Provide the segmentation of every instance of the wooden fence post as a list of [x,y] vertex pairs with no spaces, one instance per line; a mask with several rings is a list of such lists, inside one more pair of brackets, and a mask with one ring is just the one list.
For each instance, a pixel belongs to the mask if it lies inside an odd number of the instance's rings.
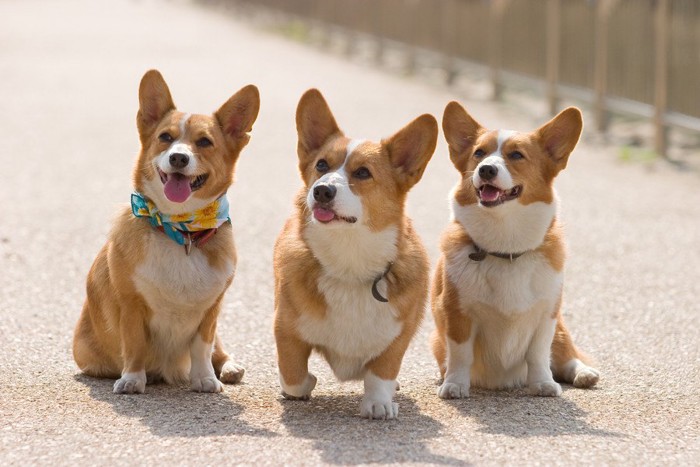
[[441,27],[441,41],[443,68],[445,72],[446,85],[453,85],[457,74],[456,67],[456,61],[455,57],[456,53],[457,31],[457,6],[454,0],[442,0],[439,4],[441,15],[440,19]]
[[667,140],[668,132],[665,120],[667,105],[668,79],[668,42],[669,16],[669,4],[668,0],[659,0],[656,2],[655,21],[655,56],[654,89],[654,106],[655,104],[654,122],[655,136],[654,145],[656,153],[667,158]]
[[503,17],[507,0],[493,0],[490,2],[489,47],[491,78],[493,89],[493,100],[499,100],[502,98],[503,86],[501,73],[503,54],[502,40],[503,36]]
[[371,4],[373,7],[369,13],[372,19],[372,32],[374,36],[375,47],[374,52],[374,63],[379,66],[383,65],[385,52],[385,40],[386,32],[384,29],[384,17],[386,9],[384,6],[384,1],[378,1]]
[[547,27],[546,34],[547,42],[546,53],[547,60],[546,65],[547,87],[547,95],[550,115],[556,115],[559,106],[558,85],[559,81],[560,59],[561,29],[560,25],[561,21],[561,0],[549,0],[547,11]]
[[609,121],[606,102],[607,91],[608,65],[608,55],[609,17],[615,0],[600,0],[597,4],[595,28],[594,83],[594,108],[596,125],[599,132],[606,132]]

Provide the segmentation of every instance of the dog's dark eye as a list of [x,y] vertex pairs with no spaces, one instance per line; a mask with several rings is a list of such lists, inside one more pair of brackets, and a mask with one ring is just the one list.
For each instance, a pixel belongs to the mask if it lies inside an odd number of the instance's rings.
[[517,151],[510,153],[508,157],[512,160],[517,160],[522,159],[524,158],[523,154]]
[[363,180],[371,178],[372,176],[369,170],[365,167],[359,167],[353,174],[354,177],[358,179]]
[[486,154],[484,150],[480,149],[477,149],[474,153],[474,157],[479,158],[483,157]]
[[167,132],[163,132],[158,137],[161,142],[170,143],[174,141],[173,137]]
[[325,172],[329,170],[329,166],[326,160],[325,159],[321,159],[317,162],[316,166],[316,170],[320,172]]
[[195,142],[196,146],[200,148],[204,148],[212,146],[214,144],[209,139],[205,137],[201,137]]

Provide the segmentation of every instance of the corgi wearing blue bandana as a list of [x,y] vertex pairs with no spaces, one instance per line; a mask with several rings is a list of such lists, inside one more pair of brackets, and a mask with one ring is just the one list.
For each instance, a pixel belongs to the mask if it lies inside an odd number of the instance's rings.
[[211,116],[184,113],[176,109],[167,85],[159,71],[151,70],[144,75],[140,84],[137,123],[141,149],[134,172],[134,192],[131,196],[131,205],[119,215],[87,277],[87,296],[74,334],[73,353],[78,366],[86,375],[115,379],[113,393],[144,393],[147,382],[164,380],[169,383],[189,382],[191,389],[200,392],[222,392],[224,383],[238,383],[245,372],[225,351],[215,329],[224,293],[233,280],[236,256],[226,193],[232,182],[236,160],[249,140],[249,133],[257,117],[260,102],[257,87],[250,85],[242,88]]

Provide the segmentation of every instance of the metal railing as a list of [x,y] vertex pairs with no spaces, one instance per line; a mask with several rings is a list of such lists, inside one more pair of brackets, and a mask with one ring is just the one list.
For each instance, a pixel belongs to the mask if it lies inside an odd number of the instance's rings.
[[651,119],[654,125],[654,146],[658,154],[666,156],[668,141],[667,129],[677,127],[700,133],[700,0],[227,0],[231,3],[246,6],[263,6],[322,24],[338,27],[350,32],[348,50],[353,49],[352,36],[359,33],[376,38],[376,58],[381,61],[385,42],[390,41],[402,43],[410,48],[426,49],[443,55],[447,81],[453,80],[459,72],[458,61],[466,61],[488,67],[494,98],[500,98],[504,87],[504,74],[514,74],[540,80],[545,86],[550,111],[555,114],[561,97],[569,95],[589,101],[593,105],[597,129],[604,132],[608,128],[611,112],[627,113]]

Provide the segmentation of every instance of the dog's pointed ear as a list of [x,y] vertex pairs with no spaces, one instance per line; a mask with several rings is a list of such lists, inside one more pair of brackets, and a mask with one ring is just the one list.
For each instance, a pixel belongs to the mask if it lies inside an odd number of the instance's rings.
[[226,139],[234,142],[239,150],[248,143],[250,137],[249,135],[256,120],[259,112],[260,104],[260,95],[257,87],[253,85],[247,85],[241,89],[228,99],[214,114],[214,116],[219,124]]
[[400,184],[405,192],[407,191],[420,180],[424,171],[436,148],[438,132],[437,120],[431,114],[424,114],[415,119],[391,137],[382,141],[382,145],[386,148],[393,167],[398,171]]
[[555,163],[558,171],[563,170],[566,166],[570,155],[578,142],[582,131],[583,125],[582,115],[579,109],[575,107],[569,107],[561,112],[551,120],[535,131],[535,133],[540,142],[541,146]]
[[443,116],[442,125],[446,140],[448,144],[450,158],[454,166],[463,174],[466,169],[468,159],[479,136],[486,131],[476,120],[472,118],[462,105],[455,101],[451,101],[446,107]]
[[139,109],[137,115],[137,125],[140,135],[145,136],[155,129],[157,123],[161,121],[166,114],[175,109],[175,105],[173,101],[168,87],[163,77],[159,71],[153,69],[146,72],[141,80],[139,90]]
[[343,134],[339,128],[331,111],[321,92],[316,89],[309,89],[302,96],[297,107],[296,116],[296,123],[298,135],[298,153],[300,161],[319,149],[333,136],[342,136]]

